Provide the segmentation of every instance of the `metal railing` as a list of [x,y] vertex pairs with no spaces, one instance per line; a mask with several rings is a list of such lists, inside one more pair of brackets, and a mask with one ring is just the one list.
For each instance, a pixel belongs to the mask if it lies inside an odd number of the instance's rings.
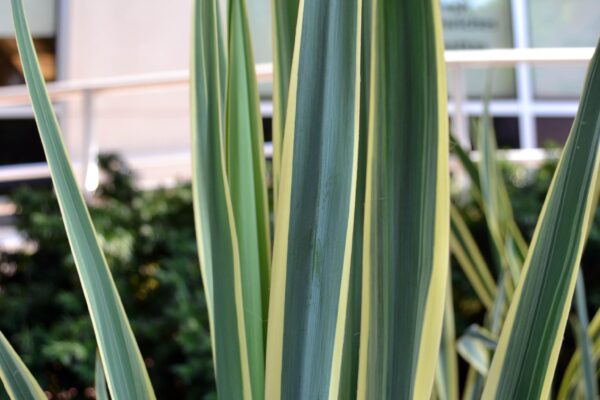
[[[515,66],[526,69],[535,64],[586,63],[592,58],[593,48],[537,48],[533,49],[510,49],[445,51],[448,75],[454,89],[449,102],[449,111],[452,118],[452,129],[462,146],[469,147],[469,116],[481,114],[483,109],[482,102],[469,100],[466,95],[464,75],[469,68],[486,66],[490,67]],[[180,88],[188,85],[188,71],[181,71],[93,79],[53,82],[48,84],[48,90],[53,101],[58,102],[78,96],[82,101],[81,158],[75,162],[83,187],[91,191],[97,183],[97,168],[95,161],[98,150],[96,143],[94,105],[98,97],[107,93],[132,93],[136,91],[158,88]],[[518,96],[515,100],[491,101],[489,112],[493,115],[513,115],[529,119],[545,115],[575,116],[577,101],[538,101],[532,102],[529,97]],[[0,118],[31,115],[27,90],[24,85],[0,88]],[[49,177],[49,170],[43,162],[0,167],[0,182],[16,181]],[[133,160],[134,170],[137,163],[148,165],[158,164],[170,161],[189,164],[189,157],[187,153],[169,155],[154,153]],[[511,159],[536,161],[540,156],[539,150],[531,148],[511,150],[506,157]],[[258,82],[267,82],[272,80],[272,64],[256,64]],[[533,124],[527,123],[519,134],[526,139],[520,143],[536,143],[527,137],[536,134],[531,131]],[[262,102],[261,111],[267,115],[273,111],[270,102]],[[266,156],[270,155],[271,148],[268,143],[265,149]]]

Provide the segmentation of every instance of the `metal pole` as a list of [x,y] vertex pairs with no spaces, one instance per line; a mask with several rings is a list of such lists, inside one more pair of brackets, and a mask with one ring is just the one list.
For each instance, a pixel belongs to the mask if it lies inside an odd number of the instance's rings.
[[469,129],[468,116],[465,114],[464,105],[466,98],[466,94],[465,85],[463,77],[463,69],[460,63],[449,66],[453,87],[452,100],[454,104],[454,111],[452,121],[452,130],[460,145],[462,147],[467,150],[471,150],[470,134]]

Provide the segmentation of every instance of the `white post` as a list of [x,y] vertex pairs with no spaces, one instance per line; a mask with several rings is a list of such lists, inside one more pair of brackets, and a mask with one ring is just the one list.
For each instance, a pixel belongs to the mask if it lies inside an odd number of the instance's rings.
[[[521,148],[537,148],[537,143],[535,117],[532,106],[533,102],[533,90],[531,68],[526,62],[521,62],[516,64],[516,80],[517,100],[519,104],[519,136]],[[520,0],[511,0],[514,48],[529,48],[528,14],[526,1]]]
[[449,67],[450,72],[453,85],[453,90],[452,99],[454,106],[454,111],[452,121],[452,131],[461,146],[466,150],[471,150],[471,146],[469,128],[468,117],[464,111],[464,104],[466,100],[466,90],[463,75],[463,67],[458,63]]
[[98,148],[93,127],[93,100],[94,92],[90,88],[82,91],[82,116],[83,127],[82,131],[83,135],[82,145],[80,158],[81,162],[80,169],[80,186],[84,189],[84,193],[92,192],[97,188],[99,179],[99,174],[97,162]]

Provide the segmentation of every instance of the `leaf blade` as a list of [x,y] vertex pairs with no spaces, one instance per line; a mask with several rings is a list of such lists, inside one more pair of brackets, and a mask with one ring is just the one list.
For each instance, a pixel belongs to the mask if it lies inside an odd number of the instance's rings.
[[62,139],[59,127],[43,79],[27,24],[21,0],[12,0],[13,17],[21,60],[43,146],[51,173],[65,227],[92,321],[98,345],[105,361],[105,370],[111,393],[115,399],[126,398],[144,398],[151,399],[155,397],[145,366],[116,288],[100,247],[85,203],[76,183]]
[[[557,399],[564,400],[572,398],[578,388],[578,383],[582,378],[582,358],[581,349],[577,349],[571,358],[563,376],[563,378],[557,395]],[[587,332],[592,342],[592,352],[594,362],[597,364],[600,359],[600,310],[597,311],[589,325]]]
[[245,329],[239,251],[231,197],[226,173],[223,101],[223,61],[219,27],[218,4],[216,0],[196,0],[194,4],[193,19],[190,91],[192,143],[192,162],[193,166],[192,183],[195,226],[201,272],[209,316],[213,354],[218,395],[223,398],[251,398],[251,383]]
[[345,337],[348,300],[358,145],[358,123],[360,40],[360,1],[330,1],[300,0],[299,11],[288,104],[279,190],[278,195],[268,336],[266,382],[267,398],[336,398],[341,376],[341,353]]
[[450,249],[482,303],[488,309],[492,309],[496,295],[496,285],[490,271],[489,267],[480,251],[478,246],[467,226],[458,209],[452,205],[450,214],[451,216],[451,232]]
[[347,314],[346,339],[344,345],[342,364],[343,372],[339,396],[340,399],[356,398],[360,343],[362,268],[363,251],[364,215],[364,208],[366,184],[366,168],[368,133],[370,80],[371,30],[371,0],[362,0],[361,33],[360,89],[360,105],[357,173],[353,241],[352,245],[351,272]]
[[448,286],[446,292],[442,338],[440,349],[440,356],[437,365],[435,382],[437,397],[441,400],[459,400],[459,389],[458,364],[456,346],[456,336],[455,327],[454,310],[451,281],[451,276],[449,273],[448,278]]
[[[445,79],[440,11],[437,1],[411,1],[399,2],[375,0],[373,4],[370,125],[368,150],[364,237],[363,292],[358,398],[429,398],[432,390],[439,342],[441,336],[448,264],[449,228],[448,135]],[[400,187],[411,187],[410,191],[401,191]],[[423,132],[417,136],[408,132]],[[401,349],[411,349],[407,354]]]
[[10,344],[2,332],[0,332],[0,377],[11,400],[46,400],[47,397],[31,373]]
[[587,305],[583,275],[580,269],[577,279],[575,294],[575,307],[577,314],[578,347],[581,348],[581,367],[584,373],[583,376],[585,398],[589,400],[598,398],[598,387],[596,377],[596,369],[593,354],[593,348],[590,337],[588,334],[589,319],[587,309]]
[[243,310],[244,310],[244,332],[246,337],[250,375],[253,398],[264,398],[264,360],[269,291],[271,248],[269,228],[269,216],[265,178],[264,140],[255,70],[255,65],[250,37],[245,0],[229,0],[227,89],[226,102],[226,143],[227,177],[230,190],[236,233],[238,238]]
[[96,400],[109,400],[109,398],[107,390],[106,381],[103,369],[101,358],[99,353],[96,353],[95,370],[95,392]]
[[481,195],[481,205],[484,212],[487,225],[497,260],[501,269],[508,270],[512,278],[512,282],[506,281],[516,286],[527,249],[525,242],[514,220],[512,206],[497,157],[497,150],[496,138],[488,108],[488,102],[486,102],[484,112],[480,122],[480,128],[478,132],[478,146],[481,156],[479,167],[479,188]]
[[598,168],[600,141],[600,64],[598,47],[589,68],[585,86],[577,116],[554,177],[540,217],[516,292],[510,307],[484,391],[484,398],[545,397],[549,395],[552,376],[555,368],[568,313],[575,286],[577,272],[587,232],[586,227],[594,198],[593,194]]
[[296,27],[298,16],[299,0],[271,0],[273,32],[273,108],[272,129],[273,157],[272,161],[273,169],[273,203],[277,204],[282,154],[285,129],[285,118],[288,100],[288,92],[290,84],[290,78],[294,48]]

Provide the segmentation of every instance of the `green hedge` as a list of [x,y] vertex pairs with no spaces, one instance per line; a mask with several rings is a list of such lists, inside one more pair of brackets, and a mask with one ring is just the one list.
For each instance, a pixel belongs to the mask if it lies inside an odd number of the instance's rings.
[[[208,322],[197,259],[192,210],[192,195],[189,185],[179,185],[173,188],[139,192],[133,188],[131,173],[117,156],[102,156],[101,165],[107,180],[99,189],[90,211],[102,241],[108,261],[147,365],[157,395],[161,398],[195,398],[212,397],[214,385]],[[65,399],[72,398],[91,398],[96,348],[93,331],[55,197],[50,189],[31,189],[26,187],[15,192],[12,198],[17,207],[17,226],[36,246],[27,252],[0,255],[0,327],[15,346],[42,386]]]

